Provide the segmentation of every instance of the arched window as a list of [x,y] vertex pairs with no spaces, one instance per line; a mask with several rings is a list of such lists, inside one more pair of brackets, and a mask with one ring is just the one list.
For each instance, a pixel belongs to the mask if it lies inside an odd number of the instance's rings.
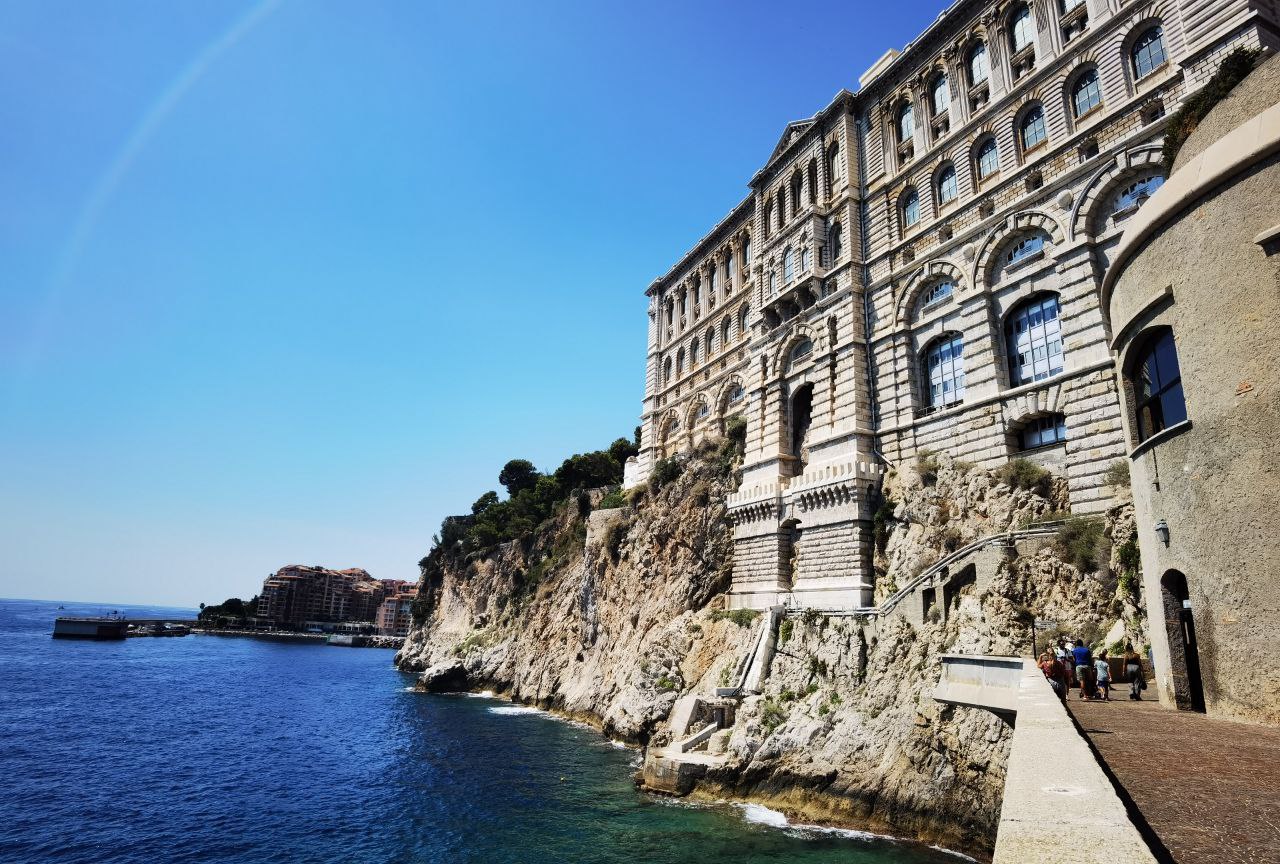
[[708,359],[709,359],[716,349],[716,329],[714,325],[706,330],[705,342]]
[[739,402],[743,399],[745,394],[742,385],[735,385],[729,392],[727,395],[727,404],[731,405]]
[[841,258],[842,254],[842,226],[839,220],[832,222],[828,230],[828,245],[830,262],[833,263]]
[[710,415],[710,409],[708,403],[703,401],[698,404],[695,415],[696,420],[701,421]]
[[1064,414],[1059,413],[1039,416],[1028,421],[1018,432],[1019,450],[1032,450],[1064,443],[1067,439],[1067,432]]
[[939,173],[937,183],[937,191],[939,203],[943,205],[955,200],[958,196],[958,184],[956,171],[953,165],[946,165]]
[[1161,175],[1157,174],[1142,179],[1132,183],[1123,188],[1116,196],[1113,203],[1113,214],[1126,213],[1139,207],[1157,190],[1164,184],[1165,178]]
[[683,374],[685,366],[685,349],[682,348],[678,351],[676,363],[676,375]]
[[787,367],[789,371],[801,362],[802,362],[812,354],[813,345],[810,339],[805,339],[793,346],[788,355]]
[[808,272],[809,268],[809,254],[807,248],[802,248],[800,255],[800,271],[802,274]]
[[764,227],[765,237],[769,238],[774,218],[774,199],[769,199],[765,205],[765,212]]
[[917,313],[921,312],[951,296],[954,291],[954,282],[949,279],[942,279],[923,291],[917,303]]
[[939,72],[931,81],[930,90],[933,113],[935,117],[945,114],[949,111],[949,106],[951,97],[948,79],[945,73]]
[[732,325],[730,317],[726,315],[722,320],[721,329],[721,340],[722,346],[728,346],[730,340],[732,329]]
[[1164,44],[1162,27],[1157,24],[1144,31],[1136,40],[1131,51],[1132,62],[1135,79],[1139,79],[1144,77],[1166,62],[1166,56]]
[[751,241],[749,236],[744,238],[743,243],[743,270],[751,264]]
[[827,152],[827,170],[828,182],[833,191],[836,182],[841,178],[842,174],[843,164],[840,158],[839,146],[839,142],[833,142]]
[[670,299],[668,299],[665,305],[666,311],[666,321],[668,326],[672,325],[674,321],[674,302]]
[[1029,151],[1046,140],[1047,136],[1043,108],[1039,105],[1034,105],[1024,113],[1019,124],[1019,132],[1021,145],[1024,152]]
[[708,305],[714,305],[715,301],[716,284],[717,280],[717,268],[713,263],[708,272]]
[[749,306],[743,306],[739,315],[739,338],[744,338],[747,334],[748,330],[749,310]]
[[1047,378],[1063,371],[1063,353],[1058,298],[1050,295],[1031,299],[1015,308],[1008,319],[1005,330],[1009,364],[1010,386],[1016,386]]
[[1031,10],[1028,6],[1022,5],[1012,14],[1009,20],[1010,41],[1013,53],[1017,54],[1032,45],[1034,40],[1034,27]]
[[691,369],[699,362],[699,340],[695,337],[690,344],[690,351],[689,356]]
[[813,204],[816,200],[816,192],[818,187],[817,166],[816,160],[811,159],[808,164],[807,175],[808,173],[805,201],[806,204]]
[[1187,419],[1187,412],[1180,377],[1180,369],[1171,329],[1162,328],[1139,344],[1129,368],[1128,379],[1134,396],[1138,441],[1144,441],[1159,432]]
[[664,362],[663,371],[663,384],[669,384],[672,376],[672,361],[670,357],[667,357]]
[[907,143],[912,140],[914,133],[914,116],[913,107],[910,102],[905,102],[898,108],[897,119],[897,131],[899,144]]
[[801,173],[798,171],[792,175],[790,198],[791,207],[790,212],[792,216],[797,215],[802,197],[803,179]]
[[771,270],[768,276],[768,290],[771,295],[777,292],[776,276],[775,272]]
[[784,284],[790,283],[794,277],[794,257],[792,248],[788,247],[784,250],[783,257],[783,280]]
[[988,137],[978,146],[975,162],[978,179],[985,179],[998,171],[999,163],[998,146],[994,137]]
[[910,227],[916,225],[920,219],[920,206],[919,195],[915,189],[909,189],[902,197],[901,211],[903,227]]
[[976,86],[987,81],[989,76],[989,70],[986,45],[982,42],[978,42],[973,45],[968,53],[966,63],[969,72],[970,86]]
[[735,259],[734,253],[731,250],[726,253],[724,270],[725,278],[725,287],[726,291],[731,290],[733,278]]
[[1024,237],[1010,247],[1005,256],[1005,266],[1016,264],[1028,260],[1043,250],[1047,237],[1041,233],[1036,233]]
[[1080,118],[1097,106],[1101,104],[1102,100],[1099,77],[1096,69],[1089,69],[1077,78],[1072,88],[1072,105],[1075,118]]
[[923,376],[928,388],[925,395],[927,407],[940,408],[962,401],[964,393],[963,341],[961,335],[952,333],[945,335],[932,343],[926,350],[923,362]]
[[682,327],[683,325],[683,319],[687,316],[688,296],[687,288],[686,290],[682,290],[679,296],[679,314],[682,320]]

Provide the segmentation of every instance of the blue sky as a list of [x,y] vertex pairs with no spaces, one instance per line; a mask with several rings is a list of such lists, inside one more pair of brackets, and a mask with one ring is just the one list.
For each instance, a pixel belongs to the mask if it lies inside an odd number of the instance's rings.
[[788,121],[816,113],[885,51],[918,35],[943,4],[905,0],[888,13],[865,4],[365,2],[4,2],[0,2],[0,313],[0,596],[192,605],[255,592],[264,576],[286,562],[364,567],[380,578],[413,578],[443,515],[465,510],[513,456],[545,467],[633,432],[643,392],[645,288],[739,200]]

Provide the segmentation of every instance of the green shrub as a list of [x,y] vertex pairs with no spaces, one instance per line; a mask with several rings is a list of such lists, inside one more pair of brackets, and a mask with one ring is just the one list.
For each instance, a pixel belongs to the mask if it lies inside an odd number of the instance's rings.
[[620,554],[620,548],[629,531],[630,523],[622,519],[618,519],[608,523],[602,540],[602,544],[613,561],[618,561]]
[[917,454],[916,469],[924,486],[932,486],[936,484],[940,463],[936,455],[932,451],[922,450]]
[[747,429],[747,420],[740,414],[734,414],[726,419],[725,424],[725,437],[734,442],[740,450],[745,450],[745,446]]
[[948,553],[955,552],[963,545],[961,532],[955,526],[947,526],[941,533],[940,538],[943,549]]
[[1140,572],[1141,565],[1140,552],[1135,534],[1118,548],[1117,553],[1118,564],[1123,571],[1132,577]]
[[1128,486],[1130,482],[1130,466],[1128,460],[1115,460],[1108,468],[1104,476],[1104,481],[1107,485],[1117,487],[1124,486]]
[[714,610],[709,614],[712,621],[729,620],[741,627],[749,626],[755,619],[760,614],[758,610],[744,609],[737,609],[733,610]]
[[893,514],[897,504],[890,498],[881,496],[879,505],[873,516],[873,522],[874,538],[876,547],[881,553],[885,551],[891,529],[890,524],[893,519]]
[[649,488],[651,492],[656,492],[677,479],[683,471],[683,463],[676,457],[659,460],[654,466],[649,479]]
[[1012,487],[1035,492],[1042,496],[1047,496],[1050,491],[1052,482],[1052,474],[1029,460],[1022,458],[1015,458],[997,470],[996,474],[1000,481]]
[[1182,106],[1169,120],[1165,129],[1162,156],[1166,173],[1172,173],[1179,151],[1204,118],[1252,71],[1261,53],[1256,49],[1237,48],[1224,58],[1217,72],[1203,87],[1185,101]]
[[791,637],[794,626],[794,622],[788,618],[782,621],[779,627],[778,638],[777,642],[778,646],[785,645]]
[[1099,547],[1104,538],[1102,522],[1096,519],[1082,518],[1070,518],[1060,527],[1054,542],[1055,551],[1061,560],[1072,565],[1082,573],[1096,572],[1099,565],[1098,558]]
[[616,487],[608,492],[601,500],[596,509],[600,510],[621,508],[627,505],[627,499],[620,487]]
[[668,692],[677,690],[679,686],[676,681],[663,674],[657,681],[655,685],[656,689],[661,692]]
[[787,719],[787,713],[781,705],[771,700],[767,699],[762,706],[760,718],[762,724],[766,731],[766,734],[770,734]]

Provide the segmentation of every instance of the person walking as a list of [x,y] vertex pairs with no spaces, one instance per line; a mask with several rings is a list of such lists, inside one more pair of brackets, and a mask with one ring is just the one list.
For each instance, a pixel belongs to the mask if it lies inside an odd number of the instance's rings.
[[1123,656],[1126,672],[1130,685],[1129,699],[1140,701],[1144,682],[1142,673],[1140,656],[1134,649],[1132,642],[1125,642],[1125,652]]
[[1070,643],[1064,639],[1055,647],[1055,656],[1063,668],[1068,689],[1074,684],[1073,669],[1074,671],[1074,661],[1071,654]]
[[1110,701],[1110,672],[1108,658],[1108,651],[1102,650],[1095,661],[1094,666],[1096,670],[1097,679],[1097,692],[1102,701]]
[[1083,640],[1078,638],[1072,651],[1075,667],[1075,673],[1079,686],[1079,698],[1085,701],[1091,701],[1090,677],[1092,670],[1093,658],[1091,650],[1083,644]]

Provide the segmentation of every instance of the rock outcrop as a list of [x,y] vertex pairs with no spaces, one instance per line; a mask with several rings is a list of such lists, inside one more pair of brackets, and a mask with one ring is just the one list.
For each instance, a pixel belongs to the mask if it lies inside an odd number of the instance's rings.
[[[1038,548],[1008,553],[988,578],[946,598],[947,608],[915,620],[905,615],[828,617],[812,612],[784,619],[771,669],[759,693],[740,700],[731,726],[710,737],[706,769],[668,774],[672,792],[758,800],[807,821],[834,823],[935,842],[984,856],[995,839],[1010,731],[1003,721],[984,711],[940,705],[931,698],[944,653],[1028,654],[1034,617],[1056,619],[1061,632],[1101,634],[1123,613],[1114,580],[1103,574],[1083,575],[1048,538]],[[732,541],[722,500],[734,483],[724,453],[705,448],[674,481],[657,491],[636,494],[628,507],[582,515],[568,504],[527,543],[512,542],[471,560],[457,557],[423,580],[421,613],[398,659],[403,669],[432,670],[421,687],[437,689],[444,673],[466,675],[461,687],[491,690],[595,724],[608,735],[646,746],[651,756],[706,723],[714,692],[734,680],[768,617],[722,610],[731,570]],[[903,585],[930,563],[971,541],[1053,515],[1066,497],[1061,480],[1033,489],[1015,489],[991,474],[939,457],[936,465],[900,467],[886,476],[879,526],[878,580],[888,586]],[[1105,537],[1122,537],[1131,512],[1121,504],[1106,520]],[[1102,540],[1098,557],[1111,560]]]

